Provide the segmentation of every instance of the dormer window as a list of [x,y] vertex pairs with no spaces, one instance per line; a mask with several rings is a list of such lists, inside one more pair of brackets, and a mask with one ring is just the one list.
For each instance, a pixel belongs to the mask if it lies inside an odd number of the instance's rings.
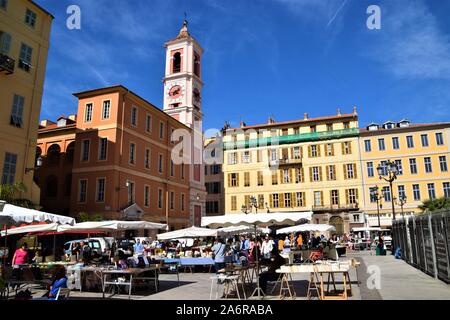
[[395,123],[391,121],[388,121],[384,123],[383,126],[384,129],[391,129],[395,128]]
[[57,125],[58,127],[62,127],[67,125],[67,120],[64,118],[62,118],[57,121]]
[[410,125],[410,121],[405,119],[401,120],[398,124],[398,127],[409,127]]
[[375,123],[372,123],[368,125],[367,128],[368,131],[375,131],[379,129],[379,125]]

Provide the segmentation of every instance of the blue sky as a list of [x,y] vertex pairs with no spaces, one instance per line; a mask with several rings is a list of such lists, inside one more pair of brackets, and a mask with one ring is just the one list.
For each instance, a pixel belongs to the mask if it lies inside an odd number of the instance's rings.
[[[198,40],[205,50],[202,69],[204,84],[203,97],[204,129],[221,128],[226,120],[236,127],[241,119],[248,124],[265,123],[270,115],[277,121],[300,119],[306,111],[312,117],[334,115],[338,107],[349,113],[357,105],[361,127],[369,123],[407,118],[414,122],[450,121],[450,21],[448,17],[450,1],[400,0],[393,1],[339,0],[71,0],[36,0],[55,16],[48,59],[41,118],[53,119],[76,112],[76,100],[71,93],[122,83],[157,106],[162,108],[165,53],[163,42],[176,36],[187,11],[190,32]],[[81,30],[66,29],[66,9],[72,3],[81,7]],[[373,3],[381,7],[381,30],[370,30],[366,27],[367,7]]]

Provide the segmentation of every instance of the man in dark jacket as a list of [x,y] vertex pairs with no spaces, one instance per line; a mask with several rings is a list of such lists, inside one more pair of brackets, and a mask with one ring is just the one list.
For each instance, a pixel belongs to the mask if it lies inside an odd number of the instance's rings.
[[275,246],[274,245],[272,252],[272,256],[269,263],[268,267],[268,271],[264,272],[262,272],[259,276],[259,285],[263,292],[266,293],[267,286],[267,282],[270,281],[274,281],[278,280],[280,274],[277,274],[276,271],[278,268],[279,270],[282,265],[286,264],[286,260],[279,254],[279,249]]

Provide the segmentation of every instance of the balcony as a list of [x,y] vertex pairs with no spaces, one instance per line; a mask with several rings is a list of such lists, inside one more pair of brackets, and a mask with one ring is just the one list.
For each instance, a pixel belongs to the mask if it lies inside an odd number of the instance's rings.
[[313,206],[312,207],[312,211],[319,212],[332,212],[349,211],[358,210],[359,208],[358,202],[354,204],[347,204],[333,205]]
[[294,158],[288,159],[290,158],[285,158],[283,159],[273,160],[269,160],[269,167],[276,167],[285,166],[298,165],[302,163],[302,159],[300,158]]
[[14,73],[15,61],[15,60],[11,58],[4,54],[1,54],[0,52],[0,73],[5,72],[5,74],[9,75],[13,73]]

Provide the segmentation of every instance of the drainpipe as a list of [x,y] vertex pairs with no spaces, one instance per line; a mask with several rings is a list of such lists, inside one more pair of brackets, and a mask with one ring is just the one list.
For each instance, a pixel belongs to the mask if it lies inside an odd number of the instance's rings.
[[[124,129],[124,117],[125,103],[125,99],[129,91],[128,89],[123,96],[122,107],[122,111],[121,130],[120,144],[119,163],[119,167],[121,166],[122,162],[123,147]],[[117,211],[120,212],[120,191],[121,193],[120,178],[121,173],[119,169],[118,173],[119,175],[118,184],[117,191],[118,189],[117,200]]]
[[165,206],[166,204],[166,217],[167,231],[170,231],[169,222],[169,200],[168,179],[168,173],[171,168],[171,163],[170,161],[171,159],[169,151],[169,147],[171,144],[171,138],[169,128],[169,122],[167,118],[166,123],[166,147],[167,145],[166,154],[166,164],[169,164],[166,167],[165,173],[166,197]]

